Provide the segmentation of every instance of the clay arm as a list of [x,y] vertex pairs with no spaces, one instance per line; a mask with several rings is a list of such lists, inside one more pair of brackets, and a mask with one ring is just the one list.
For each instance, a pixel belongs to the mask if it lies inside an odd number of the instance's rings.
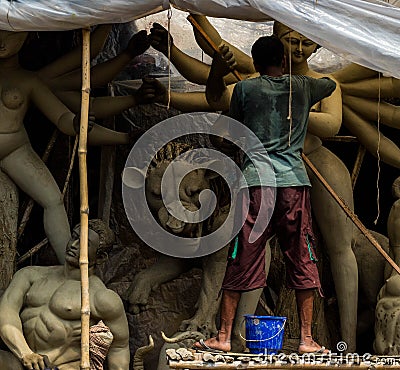
[[[55,61],[47,65],[38,71],[38,75],[45,81],[50,80],[69,72],[80,67],[81,65],[81,48],[82,47],[78,46],[63,56],[59,58]],[[111,29],[112,25],[100,25],[92,32],[91,37],[91,58],[95,57],[103,48],[108,35]]]
[[[171,36],[170,41],[170,57],[173,64],[184,78],[191,82],[201,85],[205,85],[210,71],[210,66],[186,54],[176,47]],[[168,31],[163,27],[157,23],[154,23],[149,37],[151,45],[157,50],[161,52],[168,57]],[[236,81],[233,76],[229,76],[226,83],[232,83]]]
[[341,126],[342,118],[342,101],[341,92],[338,82],[336,88],[329,97],[322,99],[320,105],[321,103],[320,111],[313,111],[312,109],[309,115],[308,132],[319,137],[329,137],[333,136],[337,134]]
[[[134,91],[131,95],[121,96],[107,96],[91,98],[91,102],[90,111],[96,118],[101,119],[116,115],[128,109],[138,105],[152,102],[155,96],[154,88],[150,85],[146,90],[146,85],[142,85],[138,90]],[[81,94],[77,91],[59,91],[55,94],[72,112],[77,113],[80,111],[81,103]]]
[[366,119],[368,120],[377,122],[379,113],[380,122],[385,125],[398,129],[400,129],[400,107],[395,105],[390,104],[386,102],[380,102],[379,104],[377,100],[367,99],[351,96],[346,96],[346,94],[343,98],[344,103],[352,108],[356,112]]
[[1,338],[14,355],[28,368],[33,369],[35,364],[41,366],[41,369],[44,369],[44,364],[42,356],[34,353],[27,343],[24,336],[21,319],[19,315],[24,303],[25,297],[31,286],[31,274],[35,272],[30,268],[26,268],[16,272],[9,286],[3,295],[0,301],[0,330]]
[[[170,105],[175,108],[183,112],[211,111],[212,109],[207,102],[205,92],[189,92],[181,93],[170,91]],[[153,102],[157,103],[168,104],[168,92],[165,86],[161,82],[156,79],[150,78],[144,78],[143,81],[144,81],[143,86],[146,90],[151,91],[152,88],[154,92],[154,97]]]
[[[251,74],[256,73],[253,63],[252,58],[236,47],[225,40],[223,40],[218,32],[207,19],[206,16],[194,14],[190,14],[202,28],[210,38],[217,46],[223,43],[229,47],[234,56],[237,63],[237,70],[242,73]],[[198,44],[204,52],[208,55],[212,57],[214,55],[214,51],[204,39],[194,26],[193,28],[195,37]]]
[[[125,110],[140,104],[139,98],[138,100],[135,93],[134,95],[120,96],[108,96],[91,98],[91,112],[96,118],[101,119],[116,115],[124,111]],[[64,92],[58,92],[57,95],[64,104],[73,112],[79,112],[81,103],[81,95],[79,92],[71,91]]]
[[91,69],[91,83],[93,87],[97,87],[106,86],[132,59],[144,53],[150,46],[149,39],[145,30],[142,30],[132,36],[128,44],[127,48],[115,57],[103,63],[99,63]]
[[[171,36],[170,37],[170,60],[184,78],[194,83],[205,85],[210,68],[210,66],[186,54],[176,47]],[[153,27],[151,28],[149,37],[151,46],[168,57],[168,32],[164,27],[157,23],[153,23]]]
[[400,97],[400,80],[392,77],[383,77],[380,79],[376,78],[363,80],[350,83],[346,83],[341,85],[343,93],[347,95],[351,95],[359,97],[371,98],[378,99],[380,93],[381,98]]
[[378,146],[379,144],[379,156],[382,161],[396,168],[400,168],[400,149],[394,142],[390,140],[377,130],[377,128],[355,113],[351,108],[346,105],[343,105],[343,123],[346,128],[348,128],[351,133],[357,137],[361,144],[365,146],[368,151],[375,156],[377,155]]
[[[134,35],[131,38],[126,49],[116,56],[103,63],[98,64],[91,69],[91,87],[103,87],[113,80],[118,73],[135,57],[145,52],[148,48],[150,46],[146,31],[142,30]],[[53,90],[59,90],[63,91],[74,90],[79,90],[81,87],[81,77],[82,73],[80,68],[74,70],[47,81],[49,87]]]
[[109,328],[113,336],[113,341],[110,347],[107,357],[107,361],[109,370],[128,370],[129,368],[130,355],[129,348],[129,332],[127,319],[122,302],[119,296],[111,290],[107,289],[98,291],[95,296],[94,301],[95,310],[94,315],[98,313],[99,317]]
[[354,63],[353,63],[333,73],[332,76],[341,83],[346,83],[377,77],[379,73],[376,71],[362,66]]
[[[41,82],[37,77],[32,82],[32,89],[30,93],[30,96],[33,102],[45,115],[53,123],[64,133],[70,136],[75,136],[76,134],[73,123],[75,115],[50,91],[46,85]],[[129,144],[129,135],[125,133],[117,132],[95,124],[88,135],[88,143],[92,145],[106,145]]]
[[232,53],[227,45],[223,44],[219,47],[221,55],[215,51],[210,73],[206,85],[206,93],[207,101],[214,110],[228,111],[234,86],[230,84],[228,88],[223,77],[232,71],[232,69],[236,67],[236,61]]

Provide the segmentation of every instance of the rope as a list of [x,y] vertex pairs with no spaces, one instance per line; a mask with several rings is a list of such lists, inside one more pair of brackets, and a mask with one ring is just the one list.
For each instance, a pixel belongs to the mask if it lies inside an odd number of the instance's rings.
[[[292,66],[291,49],[290,49],[289,54],[289,94],[288,111],[288,115],[287,119],[289,120],[290,124],[289,131],[288,144],[289,148],[291,144],[292,124],[293,124],[292,117]],[[291,35],[289,32],[289,40],[290,48],[291,48]]]
[[376,154],[377,154],[377,166],[378,168],[376,185],[377,191],[377,215],[375,221],[374,219],[374,223],[376,226],[380,215],[380,191],[379,184],[381,168],[380,163],[380,145],[381,141],[380,122],[380,115],[381,93],[381,76],[379,73],[378,78],[378,97],[377,118],[378,142]]
[[170,108],[171,96],[171,51],[171,36],[170,32],[171,30],[171,26],[172,10],[173,9],[169,8],[167,14],[167,21],[168,27],[167,25],[168,33],[168,95],[167,110],[171,109]]

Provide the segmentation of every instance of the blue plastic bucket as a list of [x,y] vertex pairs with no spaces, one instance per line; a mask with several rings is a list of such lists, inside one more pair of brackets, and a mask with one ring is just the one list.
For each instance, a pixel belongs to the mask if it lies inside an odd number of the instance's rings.
[[284,327],[287,319],[286,317],[264,316],[244,315],[246,331],[246,338],[247,348],[249,349],[250,353],[266,355],[275,354],[283,347]]

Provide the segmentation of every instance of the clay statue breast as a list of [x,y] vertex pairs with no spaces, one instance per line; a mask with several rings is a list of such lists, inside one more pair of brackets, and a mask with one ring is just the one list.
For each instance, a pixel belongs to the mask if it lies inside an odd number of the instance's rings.
[[1,96],[1,100],[3,104],[6,108],[14,110],[19,108],[24,102],[24,96],[22,92],[17,88],[4,88],[2,91]]
[[51,298],[49,303],[49,307],[50,311],[58,317],[65,320],[80,320],[80,286],[78,282],[72,281],[67,281],[58,288],[54,293]]

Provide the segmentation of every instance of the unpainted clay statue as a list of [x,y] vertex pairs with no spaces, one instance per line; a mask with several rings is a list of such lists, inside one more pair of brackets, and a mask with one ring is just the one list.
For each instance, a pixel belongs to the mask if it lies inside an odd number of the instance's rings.
[[[58,266],[32,266],[21,269],[15,275],[0,301],[0,336],[12,353],[0,350],[0,369],[5,370],[58,368],[62,370],[78,370],[80,366],[81,317],[80,274],[79,256],[80,250],[80,225],[74,228],[66,249],[65,264]],[[95,265],[101,262],[112,247],[114,236],[111,230],[100,220],[90,220],[88,242],[90,313],[90,325],[96,325],[101,319],[111,332],[113,338],[107,357],[108,369],[113,370],[129,370],[129,331],[122,301],[116,293],[106,288],[102,281],[94,274]],[[45,360],[50,364],[45,366]]]
[[[174,205],[161,198],[161,182],[165,171],[171,161],[192,147],[176,142],[171,142],[157,153],[157,160],[153,161],[146,174],[139,169],[130,166],[129,173],[126,168],[122,179],[127,186],[138,189],[145,183],[146,198],[150,209],[164,229],[175,235],[182,237],[197,238],[217,230],[225,221],[229,211],[224,205],[224,196],[221,185],[215,172],[204,169],[196,169],[187,174],[181,181],[179,195],[184,208],[194,211],[200,209],[199,194],[202,190],[219,188],[220,195],[216,209],[211,218],[213,222],[203,221],[202,223],[190,224],[177,219],[168,212],[169,207]],[[203,279],[196,306],[197,310],[193,317],[182,322],[180,331],[199,331],[206,335],[216,334],[215,318],[218,310],[219,302],[218,290],[215,285],[215,281],[222,281],[226,264],[227,248],[223,248],[210,255],[201,258],[201,266],[203,270]],[[157,260],[151,267],[141,271],[135,276],[128,293],[128,298],[134,313],[146,308],[150,293],[163,283],[172,280],[194,266],[185,258],[177,258],[160,254]],[[173,188],[177,184],[167,184],[167,188]],[[145,175],[146,181],[142,180]],[[176,171],[182,169],[178,167]],[[179,177],[178,172],[175,176]]]
[[385,77],[377,72],[356,64],[352,64],[332,74],[340,82],[343,95],[343,124],[351,133],[355,135],[360,142],[372,155],[377,156],[384,162],[396,168],[400,168],[400,150],[398,142],[394,142],[381,133],[379,129],[379,124],[385,125],[396,129],[400,129],[400,108],[386,101],[387,98],[400,98],[400,80],[390,77]]
[[[46,234],[60,262],[64,262],[65,246],[70,238],[70,229],[65,209],[61,197],[60,191],[54,179],[43,162],[33,150],[23,124],[23,120],[29,105],[33,103],[53,123],[65,134],[73,136],[77,135],[76,128],[80,114],[75,115],[60,101],[39,77],[36,73],[27,71],[20,67],[18,59],[18,53],[28,34],[27,32],[0,31],[0,86],[1,90],[0,111],[0,170],[7,174],[16,185],[44,208],[44,226]],[[130,142],[128,133],[116,132],[95,124],[88,134],[88,143],[94,145],[128,144]],[[130,105],[145,101],[147,96],[145,91],[141,90],[135,94],[134,100]],[[109,107],[112,115],[115,111],[112,105],[103,105],[103,111]],[[124,103],[116,109],[120,111],[126,108]],[[69,79],[67,75],[60,80],[66,82]],[[80,92],[76,98],[80,99]],[[76,85],[76,90],[80,89]]]
[[[400,308],[400,276],[393,268],[390,274],[390,269],[386,269],[389,276],[378,295],[378,302],[376,307],[375,336],[374,348],[377,354],[394,355],[400,354],[400,332],[398,327],[398,323]],[[400,176],[394,181],[392,189],[395,201],[390,211],[387,226],[390,250],[394,260],[398,265],[400,261]]]
[[[81,79],[82,75],[81,66],[81,47],[76,47],[66,54],[37,71],[36,74],[69,109],[73,112],[79,112],[81,99]],[[121,51],[118,55],[102,63],[97,64],[91,68],[91,88],[106,87],[109,82],[135,57],[145,52],[150,47],[146,31],[142,30],[131,37],[126,49]],[[94,116],[99,119],[111,116],[119,113],[133,106],[143,103],[143,99],[140,93],[136,91],[130,95],[114,97],[109,96],[97,97],[91,97],[91,102],[90,109]],[[91,34],[91,58],[95,57],[102,49],[107,38],[111,25],[100,25]]]
[[[356,342],[357,302],[358,278],[356,260],[351,248],[351,243],[354,229],[351,221],[312,173],[308,173],[313,186],[311,192],[312,208],[321,231],[330,257],[331,266],[338,298],[342,332],[342,338],[348,345],[349,351],[354,351]],[[340,128],[342,115],[342,102],[339,84],[334,93],[329,97],[321,101],[310,113],[308,131],[304,149],[305,153],[335,191],[347,204],[352,210],[353,206],[353,197],[350,176],[346,167],[335,155],[323,146],[319,137],[327,137],[335,135]],[[229,69],[210,49],[204,46],[204,50],[214,56],[213,63],[211,67],[184,54],[172,42],[171,51],[171,61],[179,70],[183,76],[193,82],[202,83],[206,82],[206,104],[199,98],[186,94],[186,107],[184,94],[172,93],[170,97],[173,106],[186,111],[194,108],[193,99],[197,105],[203,104],[201,110],[228,110],[235,80]],[[317,48],[317,44],[282,24],[275,23],[275,32],[284,44],[287,52],[287,59],[291,62],[293,74],[303,74],[318,78],[325,76],[309,69],[307,59]],[[250,57],[237,49],[230,50],[224,40],[221,49],[226,61],[236,64],[244,79],[255,75]],[[165,53],[167,33],[160,25],[154,25],[150,37],[152,46]],[[205,17],[195,15],[196,20],[208,34],[214,37],[214,43],[221,45],[221,38]],[[248,308],[254,312],[258,298]],[[165,95],[160,94],[159,101],[165,101]],[[233,332],[240,333],[237,325]],[[159,84],[153,83],[159,88]]]

